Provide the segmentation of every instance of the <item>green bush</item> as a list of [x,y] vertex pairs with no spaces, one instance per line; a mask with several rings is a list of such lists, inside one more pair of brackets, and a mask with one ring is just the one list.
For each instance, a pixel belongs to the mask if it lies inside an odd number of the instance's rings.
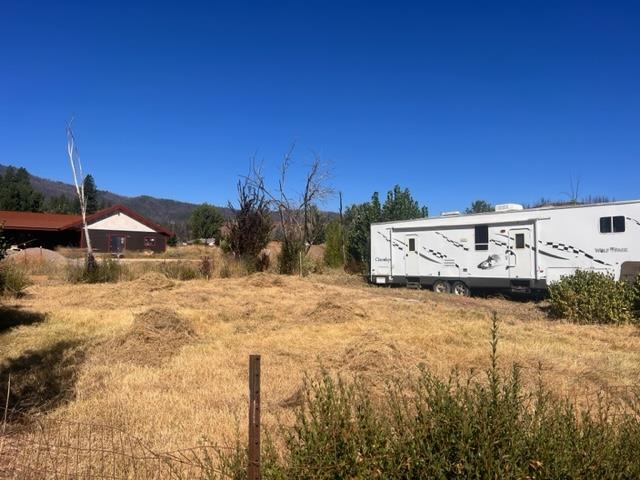
[[552,316],[564,318],[576,323],[587,324],[603,323],[608,324],[619,324],[637,321],[634,317],[634,287],[626,282],[615,281],[612,276],[597,272],[578,270],[572,275],[562,277],[558,282],[551,284],[549,288],[550,298],[550,312]]
[[126,268],[116,259],[106,258],[100,261],[95,260],[86,262],[82,265],[73,265],[68,268],[68,280],[72,283],[115,283],[124,278],[127,274]]
[[27,274],[21,269],[15,265],[4,263],[0,263],[0,295],[6,295],[16,297],[21,296],[26,288],[31,284]]
[[[382,398],[371,397],[366,383],[359,381],[349,383],[323,372],[320,376],[305,381],[301,406],[297,409],[293,426],[281,426],[276,437],[267,436],[263,457],[263,477],[273,479],[395,479],[428,478],[525,479],[578,478],[583,479],[640,478],[640,457],[637,452],[640,441],[640,418],[636,415],[611,415],[605,398],[597,403],[597,410],[577,412],[569,401],[558,398],[545,388],[541,379],[530,392],[522,386],[519,368],[515,367],[506,375],[497,368],[497,323],[493,318],[491,364],[484,378],[471,375],[466,379],[454,371],[445,381],[424,370],[416,381],[392,380]],[[225,478],[241,478],[246,462],[241,462],[238,448],[221,461],[226,467]],[[630,413],[640,407],[637,403],[630,406]],[[284,446],[277,455],[275,444]]]
[[300,242],[290,241],[284,241],[282,244],[282,248],[279,257],[279,272],[282,274],[290,274],[299,273],[300,269],[300,254],[303,250],[303,246]]

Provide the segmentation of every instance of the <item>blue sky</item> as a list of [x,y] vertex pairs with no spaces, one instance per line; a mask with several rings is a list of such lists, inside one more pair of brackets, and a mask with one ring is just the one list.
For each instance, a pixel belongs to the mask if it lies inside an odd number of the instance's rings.
[[[316,155],[332,166],[332,187],[343,192],[345,204],[367,201],[375,190],[383,195],[396,184],[407,187],[434,215],[444,210],[462,210],[474,201],[533,203],[541,197],[565,200],[579,181],[579,195],[605,195],[620,200],[640,197],[640,9],[635,2],[479,1],[397,2],[322,1],[294,2],[43,2],[5,0],[0,7],[0,163],[26,167],[32,174],[70,183],[71,174],[66,155],[65,123],[72,117],[85,172],[93,175],[99,188],[130,196],[145,194],[184,201],[222,205],[234,200],[237,177],[247,171],[252,156],[263,162],[270,184],[275,182],[280,159],[294,141],[296,146],[290,183],[294,188],[302,171]],[[337,210],[336,198],[323,207]]]

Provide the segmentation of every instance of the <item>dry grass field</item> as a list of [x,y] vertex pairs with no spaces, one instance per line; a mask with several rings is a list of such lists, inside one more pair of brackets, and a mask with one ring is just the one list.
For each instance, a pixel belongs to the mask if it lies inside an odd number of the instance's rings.
[[491,312],[497,312],[500,327],[499,362],[506,370],[515,362],[523,368],[525,381],[536,382],[540,364],[546,385],[582,403],[594,401],[599,391],[614,391],[637,384],[640,376],[640,331],[634,326],[580,326],[546,319],[539,305],[505,300],[440,296],[427,291],[380,288],[366,285],[358,278],[335,273],[301,278],[258,273],[247,277],[177,282],[151,272],[134,281],[92,285],[41,282],[30,286],[22,299],[4,300],[3,323],[0,327],[0,379],[11,373],[15,392],[10,402],[18,409],[43,419],[69,420],[113,426],[132,433],[162,451],[193,446],[203,439],[216,444],[230,443],[245,431],[248,398],[247,383],[248,354],[262,354],[262,379],[263,421],[267,427],[278,419],[287,420],[300,399],[300,390],[305,373],[315,374],[323,367],[345,376],[361,375],[379,389],[391,374],[402,375],[415,371],[421,364],[444,377],[454,368],[482,375],[489,362]]

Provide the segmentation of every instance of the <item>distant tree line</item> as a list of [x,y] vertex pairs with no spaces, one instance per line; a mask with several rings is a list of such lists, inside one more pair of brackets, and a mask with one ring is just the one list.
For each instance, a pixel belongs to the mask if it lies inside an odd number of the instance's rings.
[[[31,185],[30,176],[27,170],[23,167],[17,168],[11,166],[6,168],[5,175],[0,175],[0,210],[40,212],[68,214],[80,214],[80,207],[78,199],[74,197],[71,198],[63,194],[46,198]],[[87,213],[91,214],[109,205],[101,198],[92,175],[87,175],[84,179],[84,189],[87,200]]]

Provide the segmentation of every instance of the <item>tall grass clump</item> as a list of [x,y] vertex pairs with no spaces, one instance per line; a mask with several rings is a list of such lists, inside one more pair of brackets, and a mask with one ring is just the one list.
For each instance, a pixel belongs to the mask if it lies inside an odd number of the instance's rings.
[[[198,264],[186,261],[168,261],[160,263],[157,267],[157,270],[168,278],[176,280],[187,281],[202,278],[202,274],[201,269],[202,265],[202,261]],[[211,268],[211,263],[208,267]]]
[[[326,372],[305,382],[302,405],[296,410],[293,426],[280,426],[276,436],[269,439],[263,461],[263,477],[273,479],[394,479],[427,478],[527,479],[576,478],[585,479],[640,478],[640,425],[635,404],[628,415],[612,415],[605,398],[601,399],[595,410],[578,411],[569,401],[556,397],[540,380],[528,390],[523,386],[519,367],[515,366],[506,374],[497,367],[498,328],[494,317],[491,340],[491,365],[483,376],[463,376],[456,372],[442,380],[423,368],[417,379],[392,379],[382,397],[371,395],[366,383],[359,381],[347,382]],[[230,478],[243,478],[237,470]],[[237,460],[237,451],[228,458]]]
[[600,272],[578,270],[572,275],[562,277],[558,282],[551,284],[549,288],[550,298],[550,315],[560,318],[565,318],[572,322],[584,324],[620,324],[639,321],[638,317],[634,315],[634,304],[639,302],[637,280],[636,287],[626,282],[614,280],[612,276]]
[[99,261],[95,260],[90,264],[87,262],[81,265],[80,264],[70,265],[68,269],[68,281],[72,283],[115,283],[127,276],[127,268],[115,259],[106,258]]
[[5,262],[1,262],[0,265],[0,295],[4,295],[18,297],[22,295],[24,291],[31,283],[25,270],[13,264]]

